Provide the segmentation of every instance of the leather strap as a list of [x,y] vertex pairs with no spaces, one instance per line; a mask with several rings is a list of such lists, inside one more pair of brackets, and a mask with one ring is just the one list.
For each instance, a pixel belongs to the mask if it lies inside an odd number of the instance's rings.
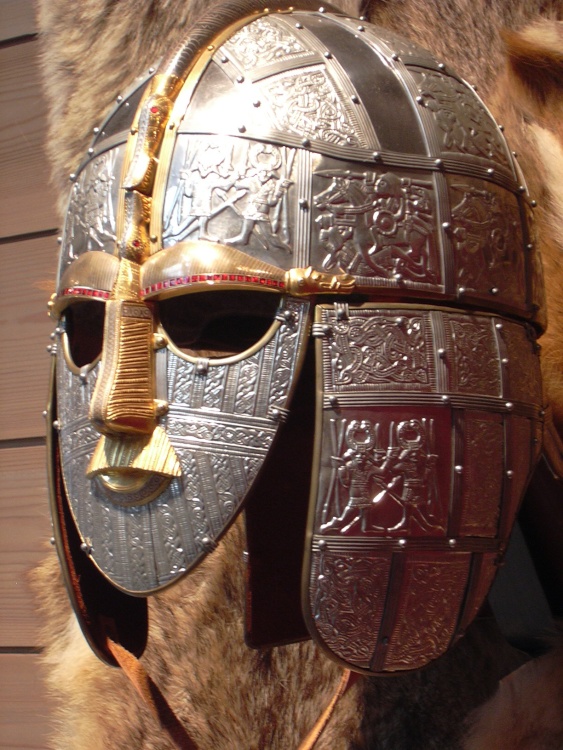
[[134,655],[122,646],[107,637],[107,647],[161,727],[169,736],[179,750],[198,750],[198,746],[185,729],[176,716],[158,687],[150,677],[141,663]]
[[[106,643],[107,648],[111,653],[146,705],[163,730],[167,733],[178,750],[198,750],[198,746],[180,722],[158,687],[146,671],[139,659],[122,646],[108,637]],[[330,702],[319,718],[314,726],[305,739],[299,746],[298,750],[313,750],[318,740],[333,714],[339,701],[356,681],[359,675],[345,668],[338,686]]]
[[337,689],[328,705],[317,721],[315,725],[303,742],[299,746],[298,750],[312,750],[333,714],[339,701],[347,691],[357,680],[360,675],[348,669],[345,669]]

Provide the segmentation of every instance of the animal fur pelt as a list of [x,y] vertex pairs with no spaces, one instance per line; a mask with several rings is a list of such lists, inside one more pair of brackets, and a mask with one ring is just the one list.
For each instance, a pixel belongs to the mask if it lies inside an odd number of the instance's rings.
[[[211,556],[188,578],[150,600],[150,642],[142,661],[201,750],[296,750],[333,693],[341,672],[308,642],[260,652],[245,648],[242,636],[244,534],[238,521]],[[545,345],[552,362],[546,364],[548,388],[559,424],[563,423],[563,391],[560,380],[563,347],[557,325],[563,323],[563,309],[558,310],[558,287],[562,274],[559,246],[563,224],[560,194],[561,131],[557,122],[562,60],[554,55],[563,6],[553,0],[373,0],[368,9],[370,18],[418,41],[452,64],[479,88],[496,116],[503,120],[539,203],[540,240],[546,261],[551,318],[557,323]],[[320,750],[461,750],[563,747],[563,719],[536,712],[522,713],[527,692],[536,692],[542,664],[519,671],[501,685],[499,695],[475,715],[469,714],[492,696],[500,680],[525,660],[506,644],[491,619],[481,619],[448,655],[413,675],[361,680],[343,697],[316,748]],[[69,176],[84,155],[92,132],[123,87],[184,36],[190,21],[202,11],[204,0],[80,0],[39,0],[43,72],[50,115],[48,148],[62,212]],[[35,571],[34,586],[43,607],[46,678],[58,704],[51,747],[57,750],[172,750],[169,740],[163,736],[121,672],[103,665],[88,649],[70,610],[53,554]],[[543,24],[507,37],[511,65],[505,67],[501,27],[516,30],[542,16]],[[546,662],[560,696],[563,683],[561,654]],[[502,737],[512,713],[523,719],[524,728],[514,727],[514,744],[506,745]],[[552,71],[537,90],[532,73],[540,57]],[[518,744],[533,731],[536,744]]]

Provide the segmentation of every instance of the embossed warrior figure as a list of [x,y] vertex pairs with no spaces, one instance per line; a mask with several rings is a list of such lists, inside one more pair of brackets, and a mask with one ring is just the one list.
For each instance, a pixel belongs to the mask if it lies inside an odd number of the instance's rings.
[[[261,238],[263,243],[289,250],[289,247],[276,236],[280,223],[281,202],[285,193],[291,184],[289,179],[280,177],[278,170],[281,165],[281,154],[279,149],[274,146],[261,145],[255,144],[249,155],[250,168],[235,183],[235,188],[247,192],[246,205],[241,211],[243,222],[241,230],[237,236],[225,239],[225,243],[248,245],[251,235],[255,229],[260,232]],[[287,225],[285,231],[287,236]]]

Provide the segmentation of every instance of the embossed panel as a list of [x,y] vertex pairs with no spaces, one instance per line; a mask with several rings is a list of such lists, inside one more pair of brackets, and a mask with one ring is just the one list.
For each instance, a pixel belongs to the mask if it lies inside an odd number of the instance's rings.
[[413,553],[406,558],[395,623],[395,631],[390,638],[389,646],[384,664],[386,670],[414,669],[427,663],[429,659],[436,658],[448,647],[454,633],[459,605],[463,598],[469,572],[470,554],[444,553],[438,556],[431,553]]
[[506,369],[508,381],[507,395],[510,400],[533,404],[539,407],[543,404],[538,349],[534,333],[531,328],[504,321],[501,329],[501,336],[506,348]]
[[295,209],[295,149],[256,142],[204,136],[194,137],[181,134],[176,141],[174,165],[170,173],[164,210],[163,229],[163,244],[168,247],[184,240],[210,240],[236,246],[254,256],[274,263],[282,268],[291,268],[294,238],[291,218]]
[[477,554],[473,555],[470,584],[463,614],[458,627],[461,636],[478,613],[481,608],[491,586],[498,569],[499,555],[496,553],[486,553],[481,555]]
[[250,25],[245,26],[223,44],[222,55],[230,56],[243,71],[251,73],[272,65],[297,59],[302,60],[312,56],[312,52],[297,38],[295,29],[288,28],[284,22],[278,18],[258,18]]
[[277,127],[281,131],[288,131],[300,137],[344,147],[351,146],[368,148],[370,145],[360,127],[353,103],[347,104],[345,99],[323,65],[318,65],[300,70],[290,71],[267,79],[257,85],[273,111]]
[[327,647],[338,657],[357,667],[369,669],[377,640],[387,593],[391,556],[377,553],[324,551],[314,553],[311,574],[311,605],[317,629]]
[[438,285],[442,279],[436,239],[436,199],[432,176],[395,169],[355,170],[353,164],[345,165],[326,158],[313,175],[313,264],[320,269],[354,274],[363,277]]
[[100,250],[110,253],[115,253],[117,203],[120,184],[121,166],[123,162],[124,145],[104,152],[90,161],[73,184],[64,228],[59,273],[59,278],[69,263],[87,251]]
[[321,535],[343,537],[414,536],[446,537],[450,490],[450,471],[451,416],[448,409],[392,408],[379,406],[375,408],[341,410],[339,415],[327,411],[324,420],[324,434],[327,445],[322,460],[316,527]]
[[503,506],[502,530],[506,533],[511,529],[517,512],[522,499],[525,488],[529,480],[532,467],[532,457],[531,442],[533,438],[533,421],[524,417],[512,414],[508,421],[508,456],[505,483],[505,496]]
[[496,537],[497,525],[499,513],[499,501],[502,495],[504,455],[504,428],[503,417],[499,414],[476,411],[466,411],[463,428],[464,438],[464,449],[462,471],[462,486],[460,532],[462,536]]
[[333,392],[388,390],[430,391],[436,388],[431,331],[427,315],[423,313],[400,310],[395,311],[353,310],[347,319],[332,319],[331,335],[327,338],[324,356],[327,369],[326,387]]
[[499,351],[496,342],[493,320],[487,317],[455,314],[445,317],[448,345],[448,358],[452,366],[448,367],[449,387],[453,393],[484,394],[498,396],[502,396],[502,388]]
[[466,177],[447,175],[451,208],[451,235],[454,253],[457,286],[465,291],[482,295],[495,304],[501,301],[524,310],[526,305],[526,289],[524,275],[524,241],[519,204],[514,195],[494,184]]
[[512,165],[506,143],[495,122],[472,90],[465,84],[454,78],[434,71],[410,69],[418,87],[420,104],[433,114],[438,131],[442,134],[442,151],[475,156],[494,162],[512,172]]

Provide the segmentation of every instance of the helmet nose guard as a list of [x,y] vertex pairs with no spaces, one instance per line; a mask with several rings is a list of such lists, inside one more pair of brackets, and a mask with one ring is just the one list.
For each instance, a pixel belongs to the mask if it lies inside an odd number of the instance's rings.
[[[544,326],[541,278],[530,222],[532,203],[502,133],[472,89],[423,49],[388,32],[311,3],[265,9],[260,3],[226,3],[196,25],[188,40],[152,74],[136,84],[102,126],[74,182],[63,238],[58,288],[51,310],[63,320],[56,370],[60,458],[51,444],[56,517],[63,497],[78,533],[93,570],[126,596],[144,596],[178,580],[211,551],[237,515],[259,474],[262,488],[299,379],[310,333],[315,341],[317,365],[315,442],[303,578],[303,614],[310,633],[331,657],[359,672],[384,673],[417,668],[440,655],[459,637],[479,609],[501,559],[520,499],[538,454],[542,401],[535,333]],[[69,311],[82,302],[106,307],[101,357],[80,365],[73,358]],[[233,341],[243,329],[251,331],[238,346]]]

